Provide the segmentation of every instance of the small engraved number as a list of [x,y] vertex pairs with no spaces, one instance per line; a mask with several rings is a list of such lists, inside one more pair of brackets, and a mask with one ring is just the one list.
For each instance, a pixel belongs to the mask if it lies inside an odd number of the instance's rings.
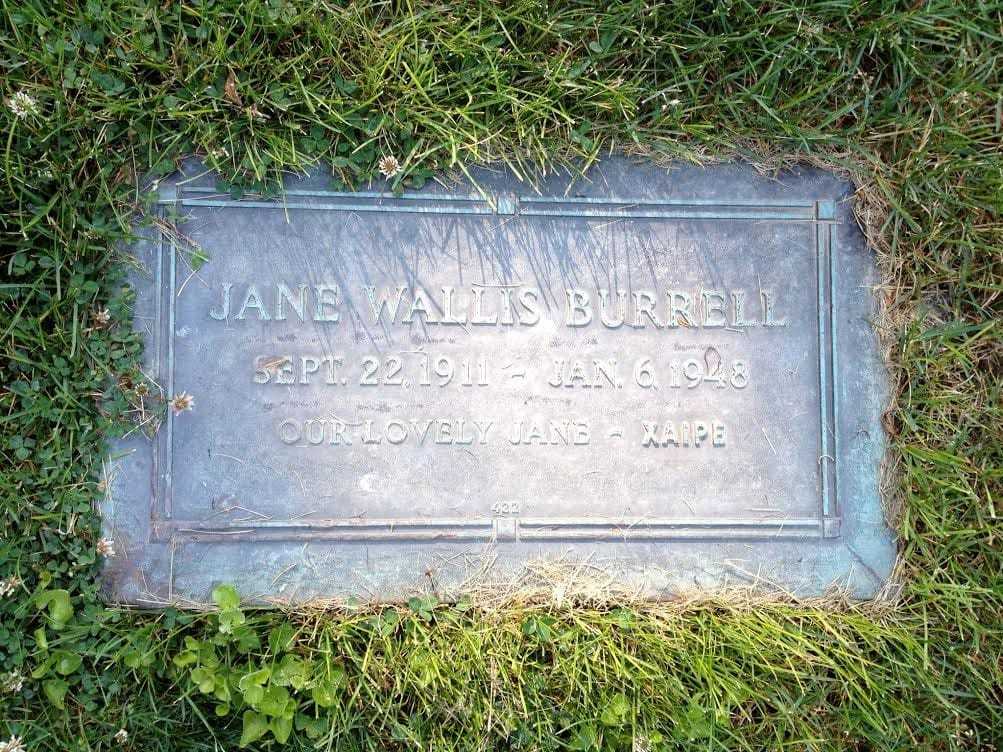
[[680,388],[679,364],[675,361],[670,361],[669,366],[669,384],[670,388]]
[[646,357],[641,359],[635,364],[634,373],[634,378],[637,385],[643,388],[652,388],[655,384],[655,378],[652,366],[651,359]]
[[722,361],[720,354],[715,348],[711,347],[705,351],[704,360],[706,367],[706,373],[704,377],[704,382],[712,382],[716,383],[718,388],[726,388],[727,384],[726,380],[723,376],[721,367]]
[[399,386],[403,384],[403,378],[401,374],[403,366],[402,360],[395,356],[390,356],[383,364],[383,371],[382,380],[379,374],[381,364],[378,358],[371,356],[366,356],[362,361],[362,374],[359,385],[376,386],[381,384]]
[[520,513],[521,505],[519,501],[504,501],[502,502],[496,502],[490,506],[491,513],[495,515],[517,515]]
[[[719,388],[725,388],[729,384],[736,389],[742,389],[747,386],[749,379],[748,364],[742,360],[737,360],[732,363],[730,377],[726,368],[722,368],[720,362],[703,364],[697,359],[691,358],[680,363],[673,361],[668,362],[668,384],[670,388],[681,388],[685,379],[687,389],[694,389],[706,382],[716,383]],[[639,375],[636,368],[635,379]],[[639,381],[640,386],[645,386]]]
[[379,367],[379,362],[377,358],[370,356],[363,358],[362,365],[363,373],[359,383],[362,385],[378,385],[379,383],[377,375]]
[[462,386],[488,386],[486,356],[481,355],[473,364],[468,358],[461,361],[461,369],[463,373],[463,377],[461,381]]
[[454,365],[452,359],[446,356],[441,356],[436,360],[434,370],[435,374],[441,378],[440,386],[445,386],[452,380],[454,372]]
[[403,367],[402,360],[396,356],[392,356],[387,359],[385,366],[384,384],[391,385],[403,385],[403,377],[400,375]]
[[748,373],[746,361],[736,360],[733,364],[731,383],[734,388],[741,389],[748,385]]
[[700,363],[695,359],[687,359],[683,365],[683,374],[689,383],[687,388],[695,388],[700,385],[703,378],[702,368]]

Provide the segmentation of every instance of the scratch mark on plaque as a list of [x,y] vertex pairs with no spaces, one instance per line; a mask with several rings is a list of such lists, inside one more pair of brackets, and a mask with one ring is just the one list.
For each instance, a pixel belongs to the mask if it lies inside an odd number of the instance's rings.
[[[301,491],[304,497],[308,498],[309,496],[307,492],[301,476],[298,472],[290,468],[287,472],[288,474],[296,479],[300,485]],[[277,476],[282,477],[284,474],[272,466],[262,463],[262,467],[272,470]]]
[[359,421],[353,422],[344,420],[330,412],[327,416],[331,419],[338,422],[347,427],[359,427],[364,425],[364,421]]
[[217,509],[216,506],[217,501],[225,501],[229,498],[234,498],[229,493],[210,500],[209,504],[211,508],[216,510],[213,513],[203,518],[204,523],[210,521],[208,520],[214,519],[222,514],[225,514],[235,507],[231,506],[222,506]]
[[753,573],[740,566],[734,565],[730,559],[724,562],[725,567],[731,570],[742,579],[746,579],[755,585],[762,583],[766,583],[771,587],[783,592],[789,597],[793,597],[793,593],[788,589],[784,588],[777,582],[763,576],[761,564],[757,572]]
[[[625,223],[628,218],[616,218],[606,222],[601,222],[589,228],[590,232],[595,232],[603,230],[609,227]],[[632,203],[623,205],[622,209],[634,209],[639,208],[637,204]]]
[[519,213],[517,213],[503,219],[497,224],[490,227],[490,232],[496,233],[504,228],[519,217]]
[[[255,510],[239,505],[232,505],[227,511],[237,510],[246,512],[253,515],[266,520],[272,519],[271,516],[258,512]],[[243,521],[241,520],[234,520],[237,521]]]
[[851,545],[847,543],[846,548],[858,563],[862,566],[878,585],[881,585],[884,581],[882,577],[867,563]]
[[500,368],[504,371],[509,369],[516,368],[509,375],[513,379],[526,377],[526,368],[522,366],[517,366],[514,362],[510,362]]
[[293,562],[279,572],[272,581],[270,585],[274,587],[278,581],[280,579],[287,573],[299,565],[297,562]]
[[253,517],[245,517],[235,518],[231,521],[237,523],[246,522],[250,522],[256,520],[272,521],[273,517],[259,513],[252,510],[245,510],[250,512],[252,514],[257,516]]
[[316,564],[310,554],[308,550],[310,544],[307,541],[304,545],[301,551],[301,560],[316,578],[318,576],[318,572]]
[[188,283],[193,277],[198,278],[201,283],[208,289],[209,285],[199,276],[197,271],[193,270],[186,278],[181,285],[178,290],[176,294],[176,298],[180,298],[181,295]]
[[356,581],[360,583],[362,588],[365,590],[371,602],[380,600],[378,596],[371,585],[366,581],[362,580],[357,574],[356,576]]
[[774,455],[778,454],[776,449],[773,443],[767,433],[765,428],[761,426],[761,431],[763,432],[764,436],[772,451]]

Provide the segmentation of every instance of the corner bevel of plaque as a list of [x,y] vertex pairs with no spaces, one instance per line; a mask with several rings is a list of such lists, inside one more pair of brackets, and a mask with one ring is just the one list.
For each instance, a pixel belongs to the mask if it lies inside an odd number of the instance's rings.
[[[881,589],[894,561],[895,543],[882,518],[878,474],[885,443],[880,420],[888,384],[870,320],[876,309],[877,270],[849,209],[850,185],[819,170],[794,171],[772,182],[738,166],[665,170],[612,158],[591,171],[592,182],[569,194],[566,180],[554,175],[536,193],[507,173],[473,171],[477,184],[407,193],[330,191],[320,173],[288,183],[281,199],[231,199],[195,164],[161,187],[161,206],[183,220],[178,229],[203,247],[211,261],[197,273],[188,266],[174,236],[149,231],[135,249],[150,278],[133,277],[137,290],[136,327],[146,335],[146,368],[166,393],[195,392],[197,412],[166,418],[152,442],[135,435],[117,444],[104,525],[126,554],[105,566],[108,597],[139,604],[205,599],[212,582],[231,581],[252,598],[295,601],[362,595],[398,599],[421,589],[431,565],[444,590],[469,582],[469,571],[441,561],[494,561],[479,577],[506,581],[540,558],[600,559],[618,583],[654,599],[679,592],[751,585],[809,597],[835,588],[866,598]],[[440,350],[438,362],[473,364],[475,352],[506,357],[532,373],[546,359],[581,351],[583,360],[614,352],[626,363],[654,355],[666,369],[699,370],[672,353],[708,347],[763,366],[758,392],[675,391],[670,381],[658,396],[624,390],[563,392],[499,381],[494,389],[416,387],[431,372],[412,371],[412,388],[347,386],[342,391],[290,385],[276,398],[239,374],[263,346],[319,341],[352,364],[391,353],[406,368],[404,352]],[[800,301],[796,314],[811,324],[767,340],[761,328],[737,332],[599,327],[585,335],[561,325],[561,295],[584,278],[599,292],[627,280],[632,291],[671,286],[738,288],[753,274],[758,285]],[[268,437],[275,405],[312,404],[302,420],[336,419],[363,425],[378,404],[394,405],[396,421],[420,426],[436,410],[469,420],[479,414],[526,420],[553,404],[567,404],[577,420],[596,424],[588,445],[432,446],[388,447],[388,443],[287,447],[274,440],[245,445],[219,436]],[[546,338],[533,328],[456,327],[445,340],[425,326],[389,327],[374,341],[360,289],[471,289],[469,269],[479,269],[481,289],[531,286],[548,305]],[[355,330],[267,320],[208,322],[204,312],[219,285],[294,281],[336,279]],[[716,410],[734,416],[733,461],[702,446],[660,453],[622,445],[653,403],[663,418]],[[622,477],[623,493],[591,492],[567,457],[578,456],[602,477]],[[719,510],[718,495],[699,500],[702,486],[748,495],[748,503]],[[473,495],[464,465],[471,455],[490,485]],[[815,424],[814,441],[795,429],[779,448],[768,433]],[[655,478],[677,478],[699,496],[675,499],[672,483]],[[623,425],[607,426],[606,446],[597,441],[609,415],[622,415]],[[762,356],[770,348],[776,362],[796,364],[791,377]],[[816,487],[812,511],[800,495],[809,482]],[[344,486],[355,490],[325,497],[317,490]],[[568,416],[553,411],[540,418],[561,424]],[[367,490],[375,484],[390,490],[382,497]]]

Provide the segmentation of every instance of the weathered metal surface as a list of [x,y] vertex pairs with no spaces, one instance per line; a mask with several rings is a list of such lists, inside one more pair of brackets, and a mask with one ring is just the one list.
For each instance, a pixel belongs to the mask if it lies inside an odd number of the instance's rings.
[[[817,169],[785,173],[773,180],[740,166],[658,168],[613,158],[588,171],[588,182],[554,174],[535,190],[503,171],[475,170],[473,183],[394,196],[377,190],[349,194],[330,191],[323,175],[289,181],[281,199],[229,199],[195,163],[160,187],[161,211],[179,219],[179,237],[153,230],[133,250],[145,275],[137,275],[136,327],[145,333],[147,371],[166,395],[192,394],[193,410],[167,415],[152,441],[138,432],[113,447],[104,520],[119,553],[105,568],[109,598],[141,604],[205,600],[214,583],[234,582],[247,597],[295,601],[324,597],[398,598],[431,588],[447,596],[479,582],[511,580],[529,563],[588,561],[594,577],[652,597],[749,585],[807,596],[837,588],[865,598],[883,586],[896,551],[881,512],[878,476],[884,445],[880,416],[888,387],[870,321],[876,310],[874,260],[852,220],[849,185]],[[189,239],[210,259],[193,271]]]

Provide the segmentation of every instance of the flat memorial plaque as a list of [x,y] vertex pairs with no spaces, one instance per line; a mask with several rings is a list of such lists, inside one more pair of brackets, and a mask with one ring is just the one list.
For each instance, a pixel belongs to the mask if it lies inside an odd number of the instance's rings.
[[[531,187],[504,170],[474,169],[471,182],[393,195],[382,187],[354,193],[332,191],[324,174],[289,180],[280,198],[230,198],[197,163],[160,185],[160,212],[178,231],[148,230],[132,250],[144,274],[136,274],[135,327],[145,335],[147,373],[165,395],[190,394],[192,410],[166,414],[152,438],[137,430],[112,448],[103,523],[118,552],[104,571],[109,599],[145,605],[206,601],[213,585],[230,581],[248,598],[292,602],[323,598],[398,599],[430,589],[448,598],[476,585],[507,582],[552,561],[652,598],[749,586],[807,597],[836,589],[867,598],[885,584],[896,550],[882,514],[878,474],[886,444],[880,422],[888,383],[875,332],[877,267],[852,216],[850,185],[823,170],[803,169],[768,178],[742,166],[660,168],[615,157],[588,170],[586,181],[560,172]],[[194,271],[192,248],[209,258]]]

